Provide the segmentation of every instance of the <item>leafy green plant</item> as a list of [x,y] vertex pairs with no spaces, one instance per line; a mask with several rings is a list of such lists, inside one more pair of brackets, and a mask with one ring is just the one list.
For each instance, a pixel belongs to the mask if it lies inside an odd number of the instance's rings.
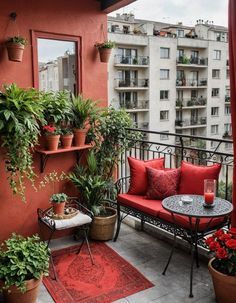
[[55,203],[62,203],[67,201],[68,197],[65,193],[56,193],[58,194],[53,194],[50,199],[50,202]]
[[0,280],[4,282],[4,286],[1,286],[0,290],[8,289],[10,286],[15,285],[22,292],[26,292],[25,281],[35,278],[36,279],[40,279],[42,275],[48,275],[49,261],[49,250],[46,243],[40,240],[40,238],[36,235],[29,237],[25,238],[19,235],[13,234],[10,238],[2,243],[0,247]]
[[27,46],[28,42],[27,39],[24,38],[20,36],[13,36],[15,37],[10,37],[7,41],[7,43],[13,43],[20,44],[26,46]]
[[14,194],[19,194],[24,202],[25,200],[25,184],[24,186],[25,179],[29,179],[34,184],[35,173],[33,171],[33,162],[31,150],[38,143],[38,136],[40,133],[40,127],[39,122],[44,123],[44,119],[43,115],[44,109],[40,93],[36,90],[32,88],[28,89],[19,88],[14,82],[13,84],[4,86],[4,91],[0,93],[0,133],[2,140],[2,147],[4,147],[6,151],[5,157],[6,159],[5,163],[6,169],[9,175],[9,182]]
[[95,47],[99,48],[97,49],[102,48],[106,48],[110,49],[115,47],[115,42],[114,42],[110,40],[105,40],[104,42],[98,43],[99,42],[95,43]]
[[65,127],[61,128],[61,135],[69,135],[73,134],[73,132],[71,128],[69,127]]

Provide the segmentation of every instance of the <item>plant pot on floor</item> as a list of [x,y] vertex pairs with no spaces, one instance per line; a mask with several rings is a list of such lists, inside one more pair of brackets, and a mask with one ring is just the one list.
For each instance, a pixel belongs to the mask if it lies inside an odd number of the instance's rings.
[[106,63],[108,62],[111,54],[111,49],[109,48],[99,48],[100,61]]
[[59,143],[60,135],[48,135],[45,137],[46,143],[46,149],[50,151],[56,151],[58,148]]
[[90,232],[89,234],[91,239],[96,240],[105,241],[110,240],[113,238],[114,230],[117,217],[117,214],[116,210],[110,207],[106,207],[106,212],[109,214],[106,216],[96,216],[94,217],[90,228]]
[[4,303],[34,303],[36,302],[39,290],[39,287],[42,280],[42,278],[38,279],[33,279],[26,281],[26,291],[27,292],[23,293],[18,289],[14,286],[13,286],[9,288],[10,292],[8,291],[3,291]]
[[70,135],[61,135],[61,141],[63,148],[70,148],[72,146],[72,142],[74,135],[72,134]]
[[74,140],[75,146],[81,146],[85,145],[86,138],[87,132],[87,130],[85,129],[74,129]]
[[6,46],[7,48],[8,55],[8,59],[11,61],[18,62],[22,62],[24,49],[25,48],[23,44],[16,43],[10,42],[8,42]]
[[236,276],[231,276],[221,273],[215,269],[214,268],[214,258],[209,261],[208,267],[210,274],[211,274],[215,292],[216,299],[217,303],[235,303],[236,301]]

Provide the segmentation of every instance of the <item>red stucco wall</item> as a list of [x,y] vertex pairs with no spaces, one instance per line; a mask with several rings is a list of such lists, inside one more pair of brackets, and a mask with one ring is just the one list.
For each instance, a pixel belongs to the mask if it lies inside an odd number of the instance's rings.
[[[22,63],[16,63],[8,61],[4,42],[8,37],[16,34],[16,27],[11,23],[9,23],[9,13],[16,12],[18,16],[16,21],[20,35],[25,37],[31,42],[30,30],[49,32],[59,34],[81,36],[81,91],[87,97],[103,100],[102,105],[106,105],[107,101],[107,67],[105,63],[100,63],[94,43],[102,38],[101,27],[102,23],[106,29],[106,14],[100,11],[100,2],[93,0],[88,0],[84,1],[80,0],[42,0],[38,1],[20,0],[15,0],[7,1],[0,1],[0,86],[5,83],[9,83],[14,82],[23,87],[29,87],[33,85],[32,45],[29,45],[24,52],[24,58]],[[27,186],[27,203],[25,204],[18,198],[12,195],[8,183],[4,165],[4,153],[1,149],[0,156],[0,241],[8,237],[13,231],[23,234],[31,234],[38,231],[36,211],[38,207],[46,209],[49,205],[49,198],[53,191],[50,185],[36,194],[31,186]],[[46,168],[45,173],[55,170],[59,172],[62,171],[68,171],[72,168],[76,161],[76,156],[72,153],[63,154],[52,156],[48,161]],[[39,169],[39,156],[35,154],[35,171],[42,179]]]

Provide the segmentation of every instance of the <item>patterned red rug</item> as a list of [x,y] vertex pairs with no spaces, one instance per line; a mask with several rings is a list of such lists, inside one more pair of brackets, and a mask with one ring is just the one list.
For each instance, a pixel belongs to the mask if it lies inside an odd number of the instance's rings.
[[[79,255],[75,254],[79,246],[75,246],[53,252],[53,256],[54,262],[58,276],[58,282],[49,277],[44,278],[43,282],[52,297],[56,303],[109,303],[153,286],[153,284],[149,281],[137,270],[113,250],[104,243],[100,242],[91,243],[91,248],[95,264],[96,265],[92,265],[87,249],[85,244]],[[51,278],[53,275],[51,272]]]

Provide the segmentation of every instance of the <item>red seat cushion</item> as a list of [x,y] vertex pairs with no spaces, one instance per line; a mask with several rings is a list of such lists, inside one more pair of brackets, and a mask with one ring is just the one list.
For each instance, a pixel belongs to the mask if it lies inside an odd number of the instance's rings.
[[148,167],[145,169],[147,170],[148,178],[148,189],[146,195],[147,199],[156,199],[161,200],[167,197],[177,194],[177,190],[179,185],[180,173],[180,169],[165,170],[159,170]]
[[157,169],[164,169],[164,158],[161,158],[150,160],[145,161],[136,159],[137,158],[128,157],[128,161],[130,166],[130,174],[131,176],[130,181],[130,185],[128,193],[132,195],[142,195],[146,194],[147,189],[148,185],[146,167],[151,167]]
[[221,167],[221,165],[219,164],[214,164],[211,166],[206,166],[194,165],[190,163],[183,161],[182,160],[181,169],[181,175],[179,189],[179,194],[194,194],[203,195],[204,193],[204,179],[213,179],[218,180],[219,175]]
[[161,201],[157,200],[147,200],[145,196],[136,195],[124,194],[119,194],[117,199],[121,205],[129,206],[133,208],[143,212],[150,215],[154,216],[158,216],[161,209],[162,210],[163,209],[161,203]]

